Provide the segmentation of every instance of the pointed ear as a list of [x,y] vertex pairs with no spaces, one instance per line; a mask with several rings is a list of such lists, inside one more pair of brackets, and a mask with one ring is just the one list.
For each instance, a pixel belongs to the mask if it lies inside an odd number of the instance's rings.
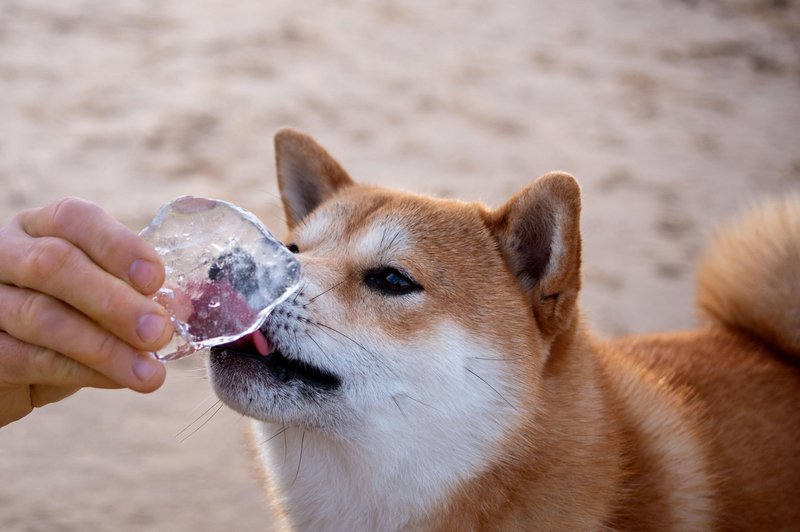
[[488,224],[495,234],[508,263],[528,297],[538,324],[544,336],[551,338],[568,328],[576,311],[576,302],[580,284],[581,243],[579,222],[581,201],[579,185],[570,174],[553,172],[541,177],[489,216]]
[[274,139],[279,189],[287,218],[287,223],[290,229],[296,225],[307,215],[338,190],[354,183],[338,162],[308,135],[291,128],[284,128],[277,132]]

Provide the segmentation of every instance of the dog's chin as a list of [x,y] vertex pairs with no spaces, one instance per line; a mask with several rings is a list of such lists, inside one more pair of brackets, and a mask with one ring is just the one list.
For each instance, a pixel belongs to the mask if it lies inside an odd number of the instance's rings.
[[210,350],[209,365],[209,375],[216,393],[225,404],[243,415],[267,422],[286,421],[292,418],[303,418],[328,401],[333,400],[342,384],[341,378],[328,370],[303,361],[268,341],[253,341],[266,338],[263,331],[257,331],[252,336],[236,342],[214,347]]

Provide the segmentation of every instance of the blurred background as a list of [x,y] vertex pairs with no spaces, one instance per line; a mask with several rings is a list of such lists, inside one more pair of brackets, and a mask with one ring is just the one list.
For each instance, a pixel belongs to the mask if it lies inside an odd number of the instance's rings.
[[[584,186],[585,312],[598,331],[606,336],[693,326],[693,267],[713,226],[761,198],[800,188],[800,3],[794,0],[600,0],[593,2],[442,0],[247,1],[243,0],[99,1],[0,0],[0,223],[4,224],[19,210],[72,194],[95,201],[136,231],[148,223],[159,205],[183,193],[219,197],[253,210],[278,236],[285,230],[274,175],[272,135],[280,126],[293,125],[313,134],[359,181],[498,205],[541,173],[558,168],[575,174]],[[271,521],[242,437],[247,422],[215,404],[199,358],[170,364],[167,385],[153,395],[89,390],[0,430],[0,531],[157,530],[162,531],[269,530]]]

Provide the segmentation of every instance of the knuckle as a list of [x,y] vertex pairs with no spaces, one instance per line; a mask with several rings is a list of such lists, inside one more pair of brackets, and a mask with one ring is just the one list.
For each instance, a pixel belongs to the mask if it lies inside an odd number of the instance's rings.
[[53,376],[57,378],[63,376],[65,365],[62,356],[49,349],[38,347],[34,347],[29,355],[29,363],[35,375],[44,375]]
[[33,332],[39,329],[46,328],[41,325],[51,322],[52,311],[48,296],[38,292],[30,291],[24,298],[18,309],[17,315],[19,322],[19,327],[24,330]]
[[104,365],[111,361],[118,349],[119,345],[119,341],[111,334],[104,334],[97,342],[92,353],[87,354],[88,360],[90,366],[97,366]]
[[40,376],[46,376],[49,383],[61,383],[58,385],[73,385],[81,381],[84,373],[86,369],[73,359],[49,349],[38,347],[33,347],[29,357],[29,362],[33,375]]
[[73,224],[82,220],[95,208],[94,204],[82,199],[75,197],[64,197],[54,202],[48,206],[47,211],[50,216],[50,222],[52,227],[58,229],[63,229],[67,228]]
[[41,210],[38,208],[30,208],[19,211],[12,217],[10,225],[18,226],[22,226],[24,220],[33,216],[37,214]]
[[73,247],[65,241],[58,238],[48,237],[42,237],[34,240],[25,257],[23,266],[24,274],[26,280],[34,281],[53,276],[68,263],[73,253]]
[[118,285],[109,290],[103,295],[99,297],[97,301],[99,316],[103,322],[110,321],[114,322],[118,316],[126,315],[129,313],[133,303],[131,295],[127,289],[123,286]]
[[0,381],[6,382],[17,383],[27,382],[29,373],[28,368],[29,364],[28,351],[31,347],[16,339],[4,333],[0,333]]

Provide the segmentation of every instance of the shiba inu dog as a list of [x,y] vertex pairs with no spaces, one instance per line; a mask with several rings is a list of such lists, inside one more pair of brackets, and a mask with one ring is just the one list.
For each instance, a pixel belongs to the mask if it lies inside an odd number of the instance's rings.
[[254,420],[254,443],[265,471],[267,489],[286,527],[298,530],[367,531],[416,530],[800,530],[800,195],[774,204],[721,233],[700,267],[698,301],[706,322],[696,330],[604,341],[593,338],[577,307],[581,281],[580,188],[566,173],[547,173],[495,211],[478,204],[430,198],[356,184],[332,157],[305,134],[287,128],[276,135],[277,175],[290,231],[286,243],[303,264],[303,287],[275,310],[265,325],[244,342],[212,349],[208,368],[215,391],[226,404]]

